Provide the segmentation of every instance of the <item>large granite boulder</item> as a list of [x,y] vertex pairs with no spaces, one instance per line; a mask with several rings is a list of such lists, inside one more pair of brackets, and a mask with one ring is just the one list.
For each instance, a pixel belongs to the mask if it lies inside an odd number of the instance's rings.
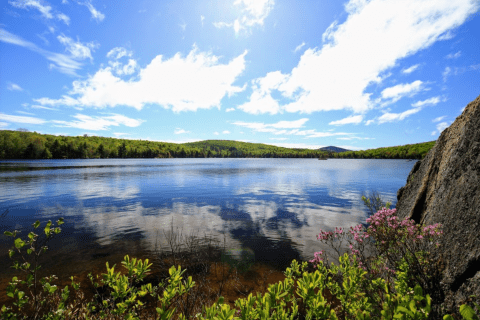
[[415,164],[407,179],[406,185],[399,190],[397,194],[398,201],[396,207],[398,216],[412,218],[418,223],[427,224],[442,223],[444,234],[435,255],[445,261],[441,284],[446,295],[445,304],[455,308],[473,293],[480,299],[480,96],[468,104],[461,115],[446,129],[442,132],[435,145],[424,159]]

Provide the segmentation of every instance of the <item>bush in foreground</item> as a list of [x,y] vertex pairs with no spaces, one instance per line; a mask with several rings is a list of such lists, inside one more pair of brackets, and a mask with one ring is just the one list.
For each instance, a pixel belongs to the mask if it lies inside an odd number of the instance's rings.
[[[399,221],[394,211],[384,208],[367,220],[369,227],[356,226],[347,231],[338,228],[333,232],[320,231],[318,239],[332,246],[338,254],[338,264],[328,264],[328,256],[323,252],[316,253],[312,262],[316,270],[308,272],[308,262],[299,263],[295,260],[285,272],[285,279],[269,286],[266,293],[249,294],[246,298],[239,299],[232,305],[226,303],[221,296],[212,306],[203,306],[202,311],[194,315],[185,315],[178,307],[185,301],[195,284],[191,277],[184,279],[184,270],[179,266],[170,268],[168,277],[158,284],[144,282],[152,266],[147,259],[143,261],[125,256],[123,263],[123,272],[117,271],[107,263],[105,274],[90,277],[96,293],[93,299],[85,299],[79,283],[75,283],[72,276],[71,290],[68,285],[61,289],[54,284],[55,276],[38,279],[38,260],[40,255],[47,251],[47,242],[61,232],[62,218],[54,228],[49,220],[45,227],[41,239],[37,233],[30,232],[25,240],[17,237],[17,232],[4,232],[14,238],[14,247],[9,253],[10,257],[20,256],[21,261],[14,261],[13,267],[23,272],[24,277],[14,277],[7,288],[7,294],[13,301],[10,306],[3,306],[0,312],[1,319],[184,319],[188,318],[205,319],[427,319],[432,316],[432,299],[429,292],[435,292],[431,284],[435,279],[428,251],[430,243],[435,244],[435,238],[441,236],[440,226],[417,226],[407,220]],[[464,319],[478,319],[472,307],[465,305],[459,309]],[[349,252],[343,252],[342,240],[348,243]],[[444,320],[454,319],[451,315],[445,315]],[[41,224],[37,221],[33,226],[36,230]]]

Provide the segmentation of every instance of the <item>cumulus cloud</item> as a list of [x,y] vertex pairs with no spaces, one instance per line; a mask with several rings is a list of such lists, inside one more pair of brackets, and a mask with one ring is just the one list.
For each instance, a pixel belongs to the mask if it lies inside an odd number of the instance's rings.
[[253,27],[257,25],[262,26],[266,17],[267,17],[274,6],[274,0],[235,0],[233,5],[238,7],[241,13],[239,17],[232,22],[215,22],[213,23],[216,28],[232,27],[237,35],[242,31],[248,31]]
[[235,111],[235,108],[231,107],[233,108],[228,108],[224,111],[229,112]]
[[271,95],[272,90],[278,90],[288,77],[279,71],[267,73],[265,77],[252,80],[252,84],[251,85],[253,92],[250,96],[249,101],[243,104],[238,106],[239,109],[252,114],[268,113],[273,114],[280,112],[281,108],[277,100],[275,100]]
[[230,134],[231,132],[227,130],[225,130],[221,132],[223,133],[221,134]]
[[46,123],[46,121],[42,119],[33,117],[23,116],[7,115],[9,114],[0,113],[0,120],[10,122],[16,123],[33,124],[42,124]]
[[162,55],[157,56],[144,68],[139,71],[135,81],[131,80],[127,81],[115,76],[111,67],[102,68],[86,80],[73,81],[73,87],[68,96],[66,95],[59,99],[42,98],[34,100],[43,105],[62,105],[103,108],[107,107],[126,106],[133,107],[139,110],[146,104],[157,104],[167,109],[171,108],[174,112],[187,111],[193,111],[215,107],[219,108],[222,98],[240,92],[245,89],[233,85],[239,75],[244,71],[246,51],[225,64],[219,63],[219,58],[210,53],[200,52],[195,46],[185,58],[179,53],[169,59],[164,59]]
[[12,91],[23,91],[23,88],[22,88],[18,85],[14,83],[8,83],[7,88],[7,90]]
[[9,4],[16,8],[28,10],[30,9],[34,9],[40,12],[41,16],[46,19],[52,19],[56,18],[58,20],[63,21],[68,26],[70,22],[70,18],[66,15],[60,12],[53,10],[51,6],[45,1],[37,0],[9,0]]
[[75,42],[71,37],[65,36],[62,32],[62,34],[57,36],[58,41],[64,45],[66,51],[70,53],[72,58],[79,60],[87,59],[93,60],[92,53],[99,45],[93,42],[87,43],[81,43],[78,39]]
[[362,122],[363,120],[363,116],[361,115],[357,115],[355,116],[350,116],[346,118],[339,120],[330,122],[329,125],[337,125],[354,124],[358,124]]
[[40,48],[34,44],[30,42],[25,40],[20,37],[0,28],[0,41],[11,44],[16,45],[23,47],[40,54],[53,63],[48,67],[56,69],[63,73],[70,75],[77,76],[76,71],[80,69],[82,65],[80,62],[76,61],[73,57],[63,54],[56,53],[45,50]]
[[479,2],[470,0],[426,0],[422,1],[412,0],[375,0],[367,1],[351,0],[345,7],[348,14],[346,21],[342,23],[333,23],[323,34],[324,44],[321,48],[308,49],[303,53],[297,66],[288,74],[284,74],[285,80],[278,88],[283,100],[290,100],[279,106],[279,99],[274,99],[271,93],[258,97],[258,90],[253,89],[251,100],[258,103],[251,103],[244,111],[255,114],[283,110],[290,112],[310,113],[317,111],[340,110],[350,110],[356,113],[362,113],[383,102],[372,100],[372,93],[365,91],[370,84],[381,82],[383,73],[396,65],[400,59],[410,56],[440,40],[445,40],[450,31],[464,23],[468,18],[479,9]]
[[413,65],[407,68],[404,69],[403,68],[401,72],[405,74],[409,74],[415,71],[420,65],[418,64],[414,64],[416,65]]
[[95,117],[90,116],[81,114],[77,114],[72,117],[78,120],[71,121],[55,120],[50,121],[56,125],[54,126],[61,127],[68,127],[95,131],[100,130],[108,130],[112,126],[117,126],[122,125],[130,127],[137,127],[143,123],[143,120],[129,118],[123,115],[117,114],[113,114],[109,116]]

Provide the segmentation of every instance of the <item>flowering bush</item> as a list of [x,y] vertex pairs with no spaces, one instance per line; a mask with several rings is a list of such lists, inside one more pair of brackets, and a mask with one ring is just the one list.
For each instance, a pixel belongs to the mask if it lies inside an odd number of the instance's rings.
[[[321,230],[317,237],[318,240],[330,246],[339,257],[347,251],[352,259],[356,255],[359,265],[372,277],[382,277],[393,285],[397,270],[401,270],[402,265],[408,265],[409,269],[407,277],[410,284],[418,283],[430,293],[436,285],[433,280],[438,274],[438,269],[429,256],[433,246],[438,246],[436,239],[442,235],[441,225],[437,224],[426,226],[418,225],[411,219],[399,219],[396,215],[396,209],[383,208],[366,220],[368,227],[361,225],[355,226],[346,231],[342,228],[337,228],[333,231],[325,231]],[[310,262],[317,266],[319,262],[324,261],[328,263],[328,255],[324,250],[314,253],[314,258]]]

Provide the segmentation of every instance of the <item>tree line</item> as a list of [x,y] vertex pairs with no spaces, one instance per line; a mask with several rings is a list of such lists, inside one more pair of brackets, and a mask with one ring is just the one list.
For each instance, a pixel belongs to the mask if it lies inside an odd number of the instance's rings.
[[117,139],[94,136],[57,136],[33,132],[2,130],[0,134],[0,159],[81,159],[104,158],[248,158],[316,158],[327,155],[324,151],[305,149],[292,149],[262,144],[247,143],[235,141],[213,140],[181,144],[140,140]]
[[350,151],[338,153],[334,153],[330,152],[328,155],[329,158],[342,158],[365,159],[423,159],[431,148],[434,146],[436,141],[432,141],[428,142],[421,143],[415,144],[411,144],[400,146],[388,147],[373,149],[358,151]]

